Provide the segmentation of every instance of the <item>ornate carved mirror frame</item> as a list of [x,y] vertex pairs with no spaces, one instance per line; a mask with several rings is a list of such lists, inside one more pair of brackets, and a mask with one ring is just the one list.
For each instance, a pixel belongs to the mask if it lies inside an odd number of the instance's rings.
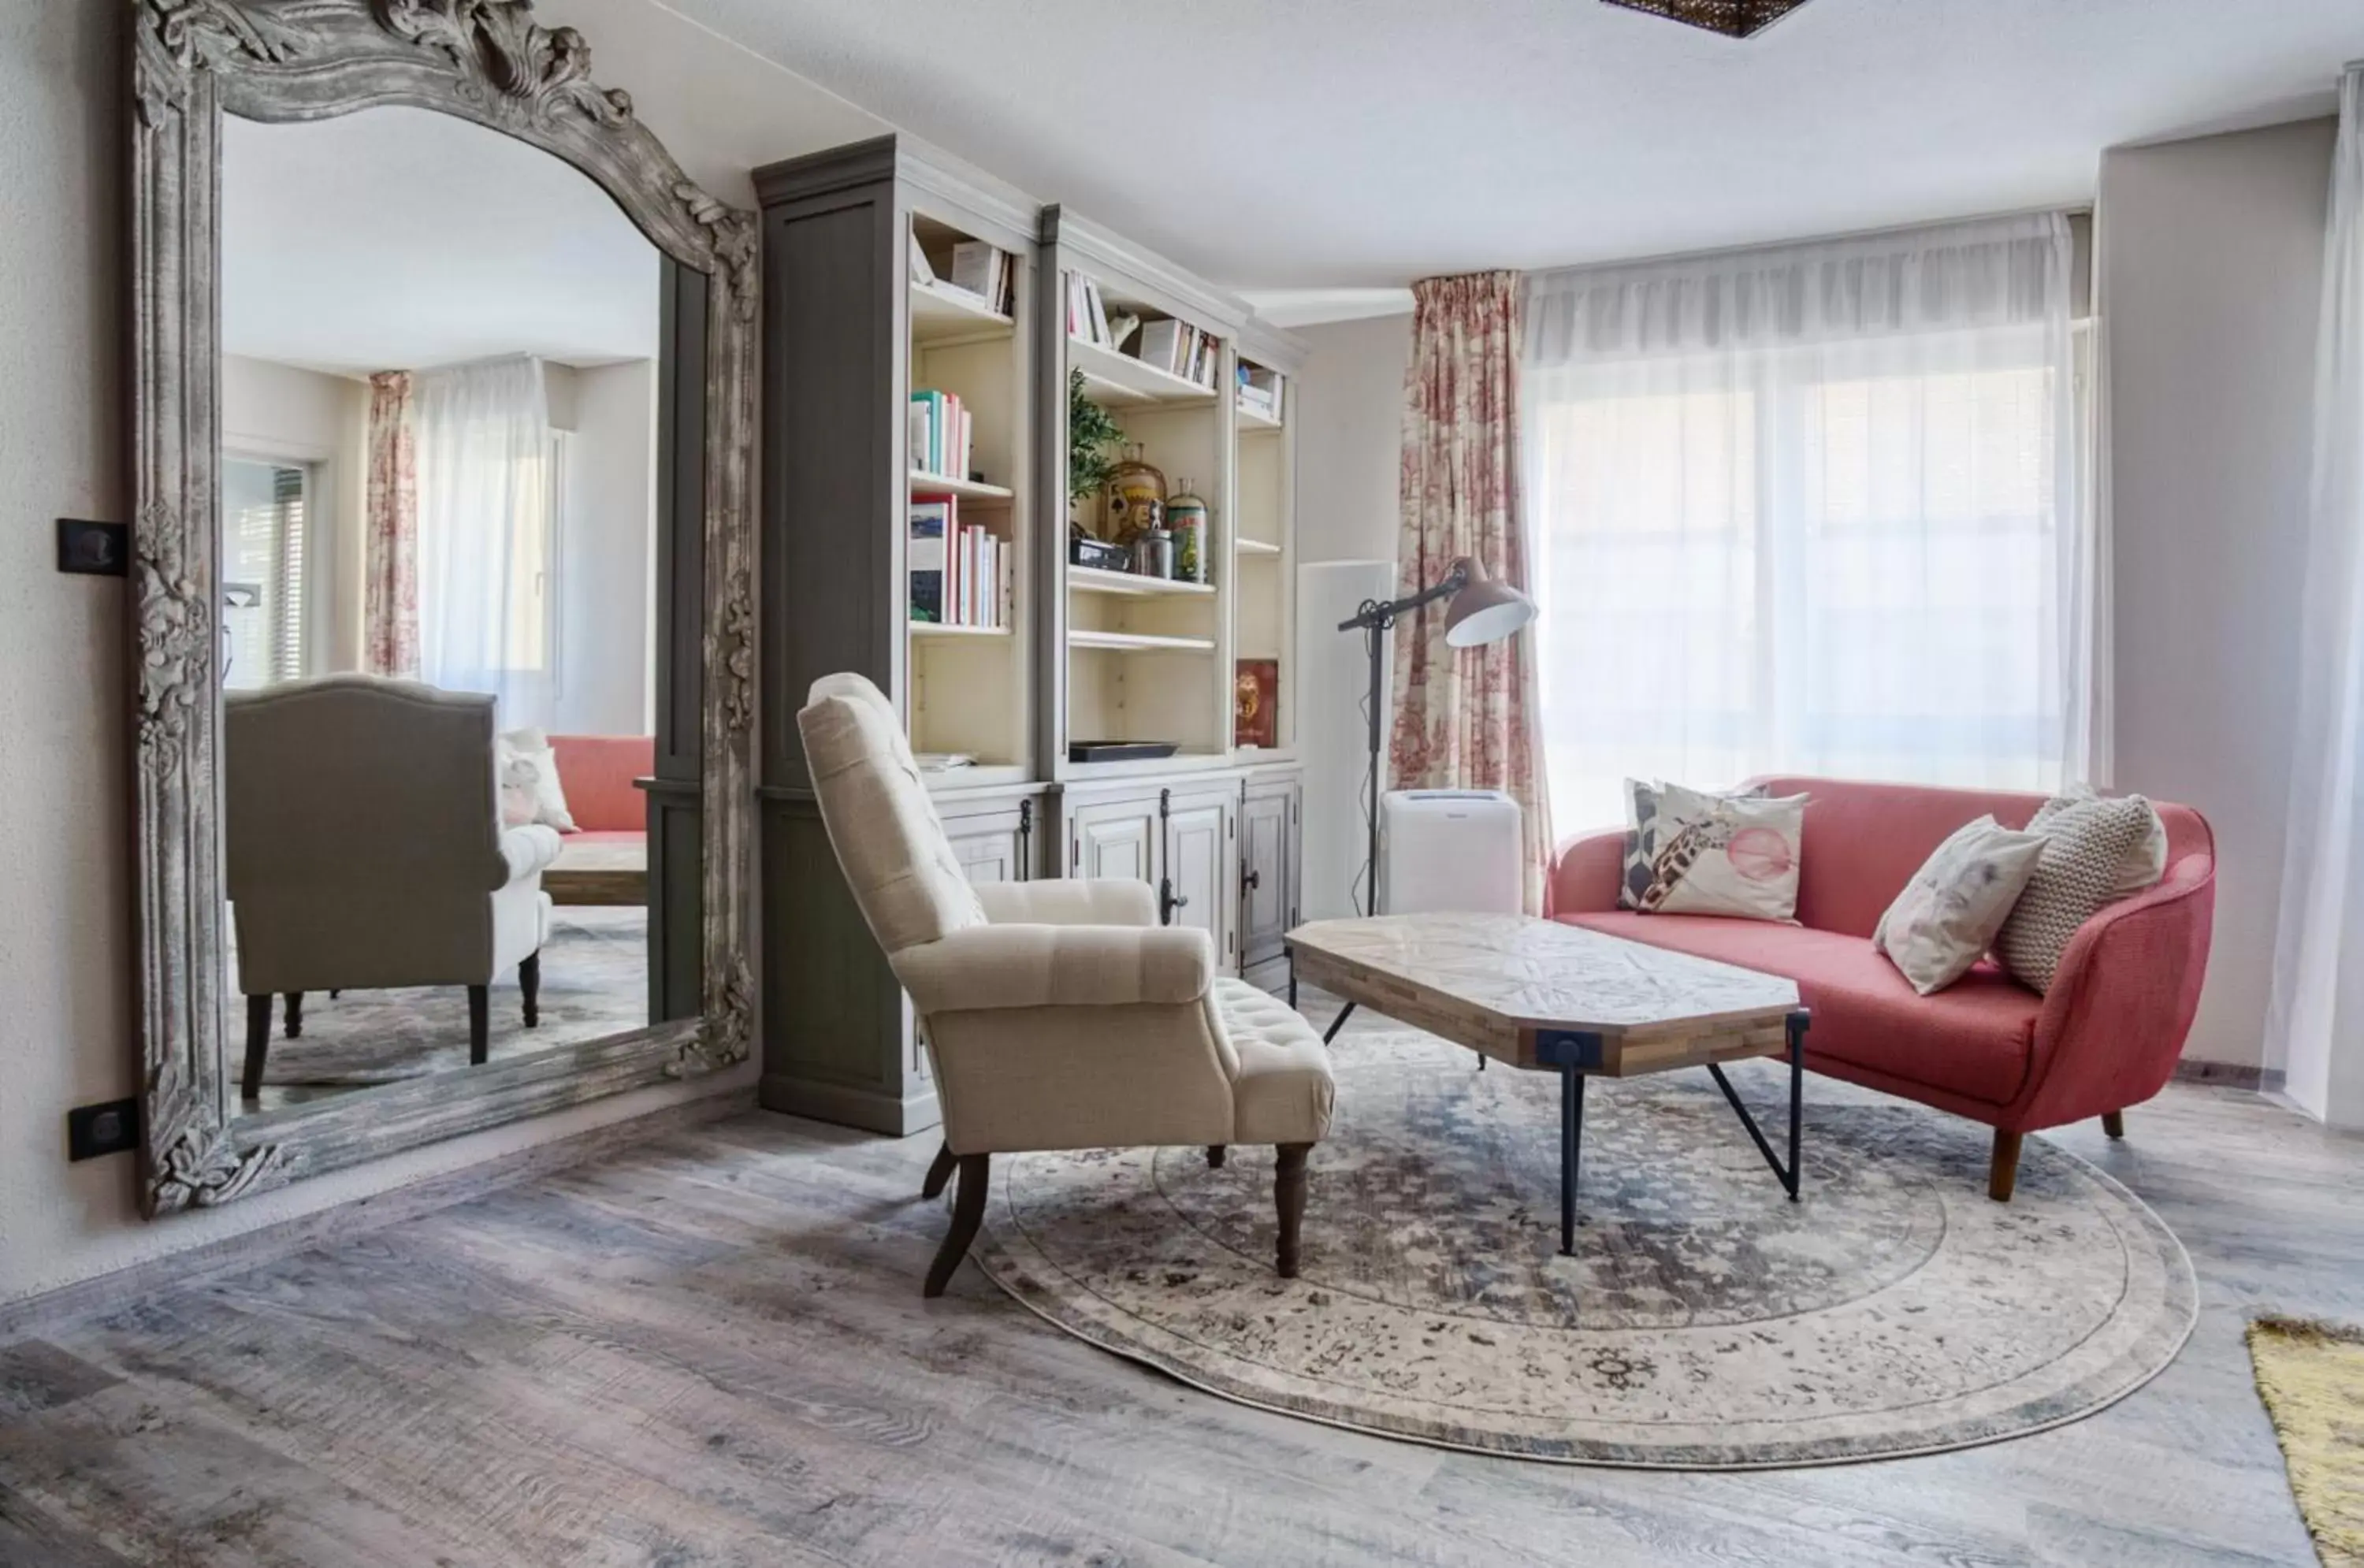
[[[708,1072],[746,1058],[754,1032],[748,888],[753,827],[750,754],[754,717],[752,499],[757,292],[755,219],[701,192],[636,117],[627,94],[594,84],[582,36],[535,23],[530,0],[135,0],[134,124],[136,796],[144,1067],[144,1207],[151,1216],[233,1200],[310,1174],[675,1077]],[[659,549],[702,584],[703,629],[674,639],[695,650],[697,755],[701,1013],[619,1036],[236,1118],[237,1076],[225,1061],[223,906],[219,844],[218,208],[222,115],[274,122],[317,120],[390,105],[452,114],[542,149],[591,177],[672,262],[665,310],[673,395],[660,419],[703,431],[703,456],[679,451],[674,512],[700,514],[701,531]]]

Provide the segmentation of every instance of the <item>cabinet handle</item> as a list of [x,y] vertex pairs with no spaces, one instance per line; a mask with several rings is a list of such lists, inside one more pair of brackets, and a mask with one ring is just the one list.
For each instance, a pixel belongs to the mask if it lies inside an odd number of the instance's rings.
[[1243,881],[1243,886],[1251,890],[1259,888],[1261,884],[1260,871],[1251,870],[1244,874]]
[[1187,896],[1174,891],[1174,884],[1169,877],[1160,881],[1161,925],[1170,925],[1174,912],[1188,906],[1189,901]]

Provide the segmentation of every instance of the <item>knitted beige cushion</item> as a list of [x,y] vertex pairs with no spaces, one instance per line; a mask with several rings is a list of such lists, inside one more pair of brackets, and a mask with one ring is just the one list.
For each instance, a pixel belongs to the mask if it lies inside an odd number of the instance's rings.
[[2140,851],[2158,817],[2147,799],[2137,797],[2079,800],[2046,812],[2039,830],[2046,841],[2035,872],[1995,940],[1995,955],[2009,974],[2041,994],[2048,991],[2068,945],[2084,921],[2113,897],[2127,861]]

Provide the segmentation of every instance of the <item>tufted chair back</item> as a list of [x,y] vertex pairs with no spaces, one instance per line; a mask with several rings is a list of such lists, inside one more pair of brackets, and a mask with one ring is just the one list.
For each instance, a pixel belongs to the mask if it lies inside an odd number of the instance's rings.
[[881,691],[860,674],[839,673],[814,682],[797,721],[821,815],[846,880],[875,937],[890,958],[909,948],[938,941],[954,931],[987,923],[986,915],[952,848],[908,746],[899,714]]

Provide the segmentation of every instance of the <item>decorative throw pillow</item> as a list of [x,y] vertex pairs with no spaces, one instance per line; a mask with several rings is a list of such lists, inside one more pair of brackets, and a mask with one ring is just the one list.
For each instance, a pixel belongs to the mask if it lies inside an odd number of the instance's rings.
[[[1625,784],[1628,817],[1624,845],[1622,875],[1619,894],[1619,907],[1630,910],[1641,909],[1641,898],[1653,883],[1655,862],[1659,846],[1663,793],[1670,787],[1661,783],[1646,783],[1627,778]],[[1751,786],[1712,798],[1762,799],[1766,794],[1761,786]],[[1697,797],[1705,792],[1685,791]]]
[[2066,949],[2080,926],[2103,905],[2112,902],[2130,860],[2140,855],[2158,814],[2142,797],[2094,798],[2047,807],[2039,832],[2045,843],[2035,871],[1995,940],[1995,955],[2012,976],[2042,995],[2049,989]]
[[1637,902],[1646,913],[1706,915],[1789,922],[1795,917],[1805,795],[1774,799],[1712,796],[1668,784],[1658,791],[1658,837],[1650,882]]
[[1887,909],[1873,935],[1874,947],[1890,958],[1919,995],[1928,995],[1953,984],[1969,972],[1993,942],[2035,869],[2046,840],[2039,832],[2005,829],[1988,815],[1957,829],[1935,851]]
[[[2147,830],[2135,851],[2128,854],[2111,890],[2113,898],[2129,896],[2158,884],[2166,873],[2169,849],[2166,827],[2154,807],[2150,809]],[[2038,833],[2056,814],[2070,806],[2104,798],[2089,784],[2079,784],[2052,797],[2037,811],[2025,830]],[[2122,797],[2128,800],[2144,800],[2140,795]]]
[[[554,753],[543,730],[525,728],[498,736],[496,756],[502,790],[504,824],[513,826],[537,821],[566,833],[579,830],[569,810],[563,789]],[[521,819],[512,815],[530,800],[531,812]]]

